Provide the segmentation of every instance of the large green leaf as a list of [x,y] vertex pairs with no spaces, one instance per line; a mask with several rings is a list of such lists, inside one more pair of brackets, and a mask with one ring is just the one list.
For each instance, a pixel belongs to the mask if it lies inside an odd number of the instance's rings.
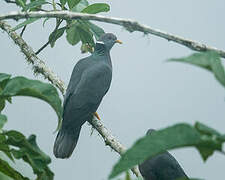
[[81,0],[67,0],[67,1],[69,8],[70,9],[71,9],[78,4]]
[[0,173],[0,179],[3,180],[13,180],[13,179],[7,176],[1,172]]
[[4,174],[10,177],[15,180],[30,180],[26,177],[25,177],[13,168],[5,161],[1,159],[0,160],[0,171]]
[[77,24],[72,25],[69,29],[66,30],[67,35],[66,33],[66,35],[67,41],[72,45],[76,45],[80,40],[79,32],[77,28]]
[[45,154],[45,153],[41,151],[36,142],[36,136],[34,135],[29,136],[28,140],[24,135],[17,131],[11,130],[13,131],[8,131],[4,133],[7,137],[7,143],[8,145],[16,147],[16,149],[11,148],[11,151],[13,155],[16,159],[22,159],[26,162],[32,167],[33,171],[37,176],[37,180],[53,180],[54,175],[52,171],[49,169],[48,165],[51,161],[50,157]]
[[4,81],[10,79],[11,75],[3,73],[0,73],[0,84]]
[[66,29],[67,28],[64,27],[60,28],[52,32],[49,37],[49,40],[51,47],[54,47],[56,40],[60,38],[63,34]]
[[0,129],[2,129],[4,125],[7,121],[7,117],[4,115],[0,113]]
[[14,31],[19,29],[23,27],[36,21],[41,18],[30,18],[28,19],[14,27],[12,30]]
[[0,73],[0,93],[2,90],[2,88],[3,90],[5,86],[11,77],[11,75],[3,73]]
[[92,47],[94,47],[95,44],[93,38],[92,34],[88,29],[87,27],[82,24],[79,24],[77,27],[77,29],[79,33],[80,38],[83,44],[87,44],[91,46]]
[[16,77],[14,78],[13,78],[9,81],[0,95],[0,99],[1,97],[5,98],[15,96],[28,96],[38,98],[45,101],[46,102],[54,109],[57,115],[59,120],[59,125],[61,120],[62,114],[62,109],[61,100],[55,87],[48,83],[44,83],[40,81],[36,80],[31,80],[24,77]]
[[83,9],[82,12],[85,13],[94,14],[102,12],[108,12],[110,10],[110,6],[108,4],[104,3],[97,3],[90,5]]
[[76,12],[80,12],[89,5],[88,1],[86,0],[81,0],[78,4],[71,9],[71,11]]
[[83,21],[83,23],[85,23],[89,28],[89,29],[94,36],[95,36],[96,40],[98,40],[99,39],[101,35],[105,33],[103,29],[96,25],[88,21]]
[[[168,150],[182,147],[191,146],[197,148],[205,161],[215,150],[220,151],[222,150],[222,144],[225,140],[221,134],[214,133],[212,135],[208,135],[208,131],[206,133],[195,128],[187,124],[179,124],[154,132],[150,135],[148,135],[138,140],[131,148],[127,150],[127,152],[123,154],[118,163],[114,167],[109,177],[112,178],[134,166],[143,162],[147,159],[153,157],[158,154],[162,153],[166,150]],[[212,128],[206,128],[207,126],[203,129],[210,129]],[[211,134],[214,131],[210,130]],[[200,126],[197,123],[196,126]]]
[[32,2],[31,2],[24,7],[23,10],[24,11],[26,11],[30,9],[38,7],[45,4],[50,4],[44,0],[37,0]]
[[211,71],[212,72],[213,72],[217,80],[224,86],[225,86],[225,73],[219,54],[213,51],[207,51],[209,52],[199,53],[195,53],[187,57],[179,58],[173,58],[168,60],[168,61],[183,62],[195,65]]

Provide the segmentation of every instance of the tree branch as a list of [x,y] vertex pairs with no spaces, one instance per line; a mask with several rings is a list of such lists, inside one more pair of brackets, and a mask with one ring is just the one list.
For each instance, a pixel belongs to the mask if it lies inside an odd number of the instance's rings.
[[119,25],[124,27],[125,28],[130,32],[139,31],[139,32],[143,32],[145,34],[151,34],[165,39],[169,41],[172,41],[187,47],[193,50],[202,52],[212,50],[217,52],[221,57],[225,58],[225,51],[212,47],[206,45],[189,39],[186,39],[182,37],[168,33],[160,30],[154,29],[146,25],[141,24],[136,21],[128,19],[117,18],[111,17],[107,17],[99,15],[87,14],[81,13],[77,13],[66,11],[53,11],[51,12],[12,12],[8,14],[6,14],[0,15],[0,20],[9,19],[15,19],[15,20],[33,17],[38,18],[49,17],[53,18],[70,19],[92,20]]
[[32,67],[35,74],[41,74],[53,84],[60,90],[63,95],[66,89],[66,88],[62,80],[60,80],[58,76],[51,71],[51,69],[46,66],[45,62],[38,58],[32,48],[23,40],[21,36],[19,36],[14,30],[13,32],[11,26],[6,23],[2,21],[0,21],[0,28],[7,32],[8,34],[15,43],[16,44],[20,47],[20,49],[22,52],[26,57],[27,62],[32,64]]
[[[11,26],[6,23],[2,21],[0,21],[0,28],[7,32],[8,34],[11,38],[20,48],[23,54],[26,56],[27,62],[32,64],[32,67],[35,73],[41,74],[46,78],[61,91],[62,94],[64,95],[66,88],[62,80],[60,80],[58,76],[45,65],[44,61],[40,60],[30,46],[23,40],[21,36],[19,36],[16,32],[12,31],[12,30]],[[106,145],[110,146],[111,148],[121,155],[126,151],[126,149],[110,132],[102,123],[102,122],[98,120],[94,117],[92,121],[90,122],[93,127],[97,130],[104,140]],[[138,177],[140,177],[141,176],[139,171],[137,167],[135,167],[131,169],[134,174]]]
[[[126,151],[126,147],[119,142],[112,134],[103,124],[102,122],[95,117],[94,117],[91,122],[89,122],[98,132],[102,137],[105,142],[106,146],[109,146],[115,151],[121,155]],[[139,167],[135,167],[131,169],[134,174],[138,177],[141,177],[141,175],[138,168]]]

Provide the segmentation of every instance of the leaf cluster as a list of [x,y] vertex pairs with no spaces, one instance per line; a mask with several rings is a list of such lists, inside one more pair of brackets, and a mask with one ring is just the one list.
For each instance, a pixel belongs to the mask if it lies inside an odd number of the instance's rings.
[[[7,121],[7,116],[1,113],[5,107],[6,102],[12,103],[12,97],[17,96],[27,96],[37,98],[42,100],[48,103],[55,111],[60,122],[62,114],[61,100],[55,87],[50,84],[35,80],[28,79],[22,76],[11,78],[11,75],[3,73],[0,73],[0,150],[11,160],[15,163],[15,159],[21,159],[32,167],[34,174],[36,174],[38,180],[53,180],[54,174],[49,168],[48,166],[51,162],[51,158],[41,150],[37,144],[35,135],[31,135],[27,138],[20,132],[13,130],[7,131],[2,129],[4,125]],[[0,158],[0,172],[5,175],[13,179],[20,180],[28,180],[29,178],[25,177],[19,172],[12,167],[10,165],[8,162]]]
[[[81,52],[84,53],[89,52],[93,52],[94,46],[95,48],[94,38],[97,40],[105,32],[102,28],[95,24],[89,21],[79,20],[64,20],[57,18],[56,23],[54,30],[50,34],[48,39],[48,43],[53,47],[58,39],[62,37],[65,32],[67,41],[71,45],[76,45],[81,41]],[[16,0],[16,4],[21,8],[21,11],[42,11],[63,10],[67,10],[73,12],[86,13],[91,14],[95,14],[103,12],[107,12],[110,10],[110,6],[105,3],[97,3],[91,4],[86,0],[61,0],[58,2],[54,1],[50,2],[46,0],[33,0],[29,1],[25,0]],[[28,19],[19,24],[12,29],[17,30],[21,28],[24,28],[30,24],[36,21],[40,20],[40,18],[28,18]],[[50,18],[46,18],[43,22],[43,27],[49,19]]]

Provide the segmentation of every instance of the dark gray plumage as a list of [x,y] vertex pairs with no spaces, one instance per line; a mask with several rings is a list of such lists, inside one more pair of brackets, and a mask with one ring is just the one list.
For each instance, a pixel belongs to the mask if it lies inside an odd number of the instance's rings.
[[[145,180],[175,180],[180,178],[184,178],[188,179],[187,175],[185,173],[182,168],[173,156],[167,151],[165,151],[165,152],[145,161],[141,164],[139,165],[139,169],[141,173]],[[147,135],[151,135],[150,134],[155,131],[153,129],[149,129],[147,133]]]
[[86,58],[80,60],[75,66],[73,70],[64,100],[63,111],[63,118],[62,125],[57,135],[54,146],[54,155],[58,158],[69,158],[71,155],[77,143],[82,125],[87,121],[91,120],[98,107],[100,104],[103,97],[107,92],[110,86],[112,77],[112,67],[110,55],[110,50],[116,42],[120,43],[116,36],[110,33],[106,33],[101,36],[96,44],[93,54]]

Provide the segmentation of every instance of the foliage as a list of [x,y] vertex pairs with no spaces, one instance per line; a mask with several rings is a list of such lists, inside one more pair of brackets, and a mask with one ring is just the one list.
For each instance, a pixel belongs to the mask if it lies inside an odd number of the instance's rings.
[[[56,42],[66,31],[66,38],[68,43],[74,46],[80,42],[82,43],[81,48],[81,53],[92,52],[95,45],[94,42],[94,36],[97,40],[103,32],[104,34],[104,30],[95,24],[88,21],[78,20],[66,20],[56,19],[56,27],[49,36],[48,41],[53,48]],[[17,0],[16,3],[21,9],[23,11],[32,11],[49,10],[49,5],[51,5],[54,10],[68,10],[74,12],[84,13],[95,14],[103,12],[107,12],[110,10],[110,6],[105,3],[99,3],[89,4],[87,0],[60,0],[59,2],[51,3],[46,0],[33,0],[29,2],[24,0]],[[25,26],[27,26],[34,22],[41,19],[39,18],[28,18],[28,19],[17,25],[12,30],[17,30]],[[43,23],[44,24],[50,18],[46,18]],[[64,21],[66,25],[59,27]]]
[[[32,167],[33,171],[37,176],[37,180],[52,180],[55,174],[49,169],[48,165],[51,161],[50,157],[45,154],[39,147],[37,144],[35,135],[31,135],[27,138],[21,133],[17,131],[13,130],[7,131],[2,129],[4,125],[8,121],[6,115],[2,114],[2,110],[3,110],[7,101],[11,103],[11,98],[15,96],[28,96],[37,98],[42,100],[48,103],[55,111],[60,121],[61,120],[62,112],[61,101],[58,94],[57,90],[50,84],[35,80],[31,80],[24,77],[17,77],[11,78],[11,75],[3,73],[0,73],[0,100],[1,104],[0,115],[0,150],[10,159],[14,162],[15,159],[21,159]],[[24,176],[16,170],[10,166],[10,164],[4,160],[0,158],[0,172],[7,176],[17,180],[28,180],[28,178]]]
[[3,109],[5,105],[5,101],[10,99],[10,101],[13,96],[28,96],[37,98],[43,100],[49,104],[55,111],[58,117],[58,128],[62,117],[62,104],[57,91],[55,87],[48,83],[44,83],[40,81],[36,80],[31,80],[24,77],[18,77],[10,78],[11,76],[7,74],[1,73],[0,74],[0,86],[1,88],[0,93],[0,97],[1,103],[0,107],[2,107],[1,110]]
[[193,126],[184,123],[165,128],[161,130],[152,133],[138,140],[131,148],[127,150],[127,152],[122,155],[118,163],[114,167],[109,177],[112,178],[134,166],[143,162],[147,159],[164,152],[165,150],[169,150],[177,148],[186,147],[195,147],[200,153],[204,161],[215,152],[213,151],[218,151],[222,152],[222,145],[225,141],[225,136],[221,134],[215,130],[201,123],[198,122]]
[[[7,121],[7,117],[2,112],[7,102],[11,103],[14,96],[28,96],[38,98],[48,103],[53,108],[57,115],[59,120],[57,129],[59,128],[62,112],[61,101],[56,90],[52,85],[38,81],[28,79],[24,77],[17,77],[11,78],[12,75],[0,73],[0,149],[7,157],[13,161],[16,159],[21,159],[30,165],[37,176],[37,180],[52,180],[54,175],[51,171],[48,166],[51,160],[38,146],[36,142],[36,136],[32,135],[27,138],[20,132],[13,130],[7,131],[2,129],[4,125]],[[149,136],[142,137],[125,153],[114,167],[109,178],[115,177],[126,170],[125,180],[132,180],[127,170],[149,158],[153,157],[167,150],[185,147],[193,147],[198,150],[203,160],[206,161],[216,151],[224,153],[222,147],[225,140],[225,135],[197,121],[194,126],[184,123],[177,124],[160,130],[153,133]],[[95,46],[94,39],[98,39],[104,32],[102,28],[95,24],[89,21],[79,20],[65,20],[57,18],[55,26],[48,38],[48,43],[53,48],[57,40],[65,35],[67,42],[73,46],[81,42],[81,53],[92,52]],[[14,0],[15,4],[24,12],[37,11],[66,10],[74,12],[94,14],[98,13],[107,12],[111,9],[107,3],[97,3],[91,4],[86,0]],[[219,54],[213,51],[209,51],[201,53],[195,53],[187,57],[169,59],[168,62],[181,62],[191,64],[209,71],[214,74],[217,80],[225,87],[225,72]],[[21,173],[12,168],[8,162],[0,158],[0,173],[15,179],[28,180]],[[14,31],[23,28],[23,32],[26,27],[37,21],[42,20],[39,18],[29,18],[24,21],[16,25],[13,29]],[[43,26],[49,19],[50,18],[43,19]],[[140,180],[143,178],[138,178],[135,180]]]
[[191,64],[202,68],[208,70],[213,73],[217,80],[225,87],[225,73],[224,68],[221,62],[220,55],[213,51],[207,51],[209,52],[199,53],[195,53],[187,57],[179,58],[172,58],[167,61],[172,62],[182,62]]

